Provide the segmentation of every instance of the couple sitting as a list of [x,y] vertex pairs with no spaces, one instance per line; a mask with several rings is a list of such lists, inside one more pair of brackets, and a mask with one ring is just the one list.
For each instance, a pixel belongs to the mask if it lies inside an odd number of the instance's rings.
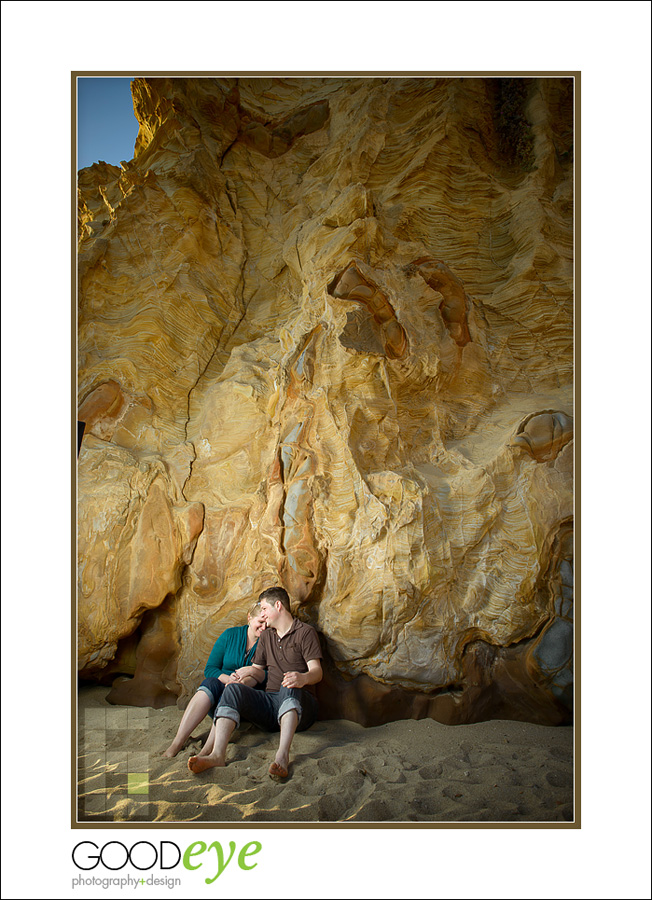
[[[322,679],[320,643],[315,629],[292,616],[288,594],[283,588],[275,587],[262,591],[257,604],[248,612],[248,626],[227,629],[215,644],[205,670],[206,677],[186,709],[175,738],[164,755],[174,758],[195,728],[210,711],[215,719],[208,738],[199,755],[190,757],[188,767],[195,775],[210,768],[224,766],[228,742],[241,717],[267,731],[280,731],[279,749],[268,770],[273,779],[287,778],[290,746],[295,732],[307,729],[317,718],[317,703],[313,686]],[[259,690],[267,676],[265,690]]]

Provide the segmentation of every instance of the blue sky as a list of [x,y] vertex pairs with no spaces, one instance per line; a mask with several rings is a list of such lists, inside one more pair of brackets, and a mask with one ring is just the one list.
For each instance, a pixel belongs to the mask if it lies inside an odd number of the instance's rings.
[[78,170],[101,160],[118,166],[122,160],[132,160],[135,142],[138,131],[138,124],[133,111],[129,77],[79,77],[77,81],[78,115]]

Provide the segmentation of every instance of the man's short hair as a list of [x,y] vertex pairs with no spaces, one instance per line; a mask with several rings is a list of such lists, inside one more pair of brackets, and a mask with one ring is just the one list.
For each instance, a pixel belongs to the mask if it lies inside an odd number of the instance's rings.
[[291,612],[290,599],[286,590],[281,587],[273,587],[265,590],[259,595],[259,600],[261,603],[264,599],[268,604],[273,605],[278,601],[280,601],[284,608],[289,612]]

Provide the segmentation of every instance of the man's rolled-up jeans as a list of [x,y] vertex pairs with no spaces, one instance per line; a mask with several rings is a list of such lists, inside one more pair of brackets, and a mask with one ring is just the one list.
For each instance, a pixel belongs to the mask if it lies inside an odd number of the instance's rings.
[[276,692],[264,692],[244,685],[229,684],[225,688],[219,700],[215,715],[216,720],[221,717],[229,718],[239,725],[241,718],[254,724],[264,730],[272,732],[280,730],[280,720],[283,715],[292,709],[296,710],[299,719],[296,731],[303,731],[310,727],[317,718],[318,706],[316,698],[308,691],[304,689],[282,687]]

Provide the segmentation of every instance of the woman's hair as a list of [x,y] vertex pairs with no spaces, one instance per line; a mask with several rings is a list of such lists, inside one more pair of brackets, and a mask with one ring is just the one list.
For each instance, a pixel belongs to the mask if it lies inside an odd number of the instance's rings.
[[266,600],[270,605],[274,605],[278,601],[280,601],[284,608],[289,612],[291,612],[290,601],[289,595],[285,589],[281,587],[273,587],[265,590],[259,595],[259,601]]
[[260,614],[261,608],[260,600],[257,600],[252,604],[248,610],[247,615],[251,617],[254,617]]

